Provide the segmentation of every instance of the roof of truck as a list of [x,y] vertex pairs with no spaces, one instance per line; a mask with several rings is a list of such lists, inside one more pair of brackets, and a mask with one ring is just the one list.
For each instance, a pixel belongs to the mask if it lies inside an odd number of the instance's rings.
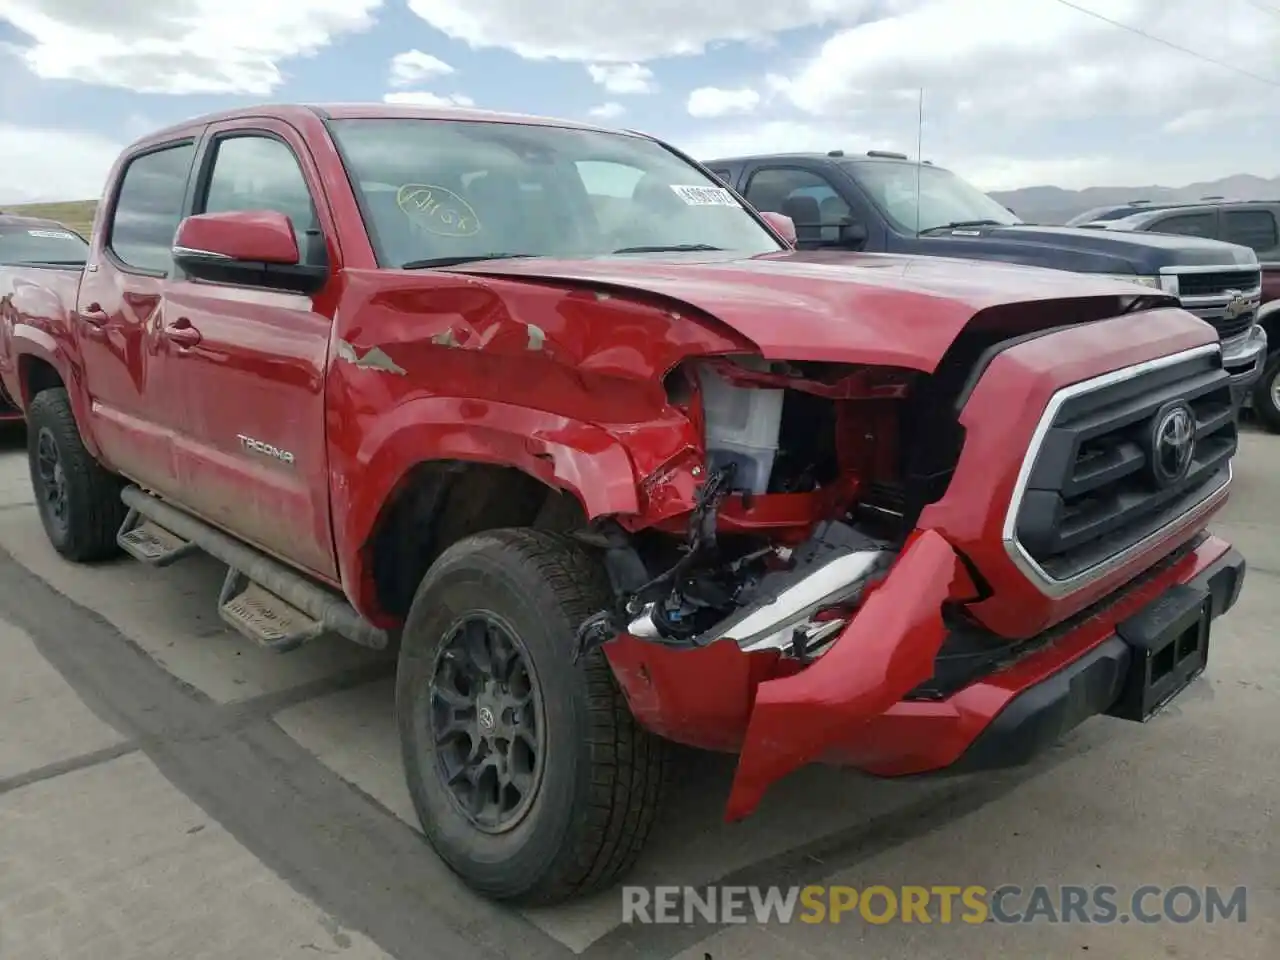
[[274,119],[299,125],[319,119],[417,119],[471,121],[551,126],[639,135],[633,131],[621,131],[577,121],[540,116],[484,110],[479,108],[357,102],[353,103],[287,104],[265,104],[236,108],[197,116],[148,134],[137,141],[135,145],[193,132],[211,123],[248,118]]

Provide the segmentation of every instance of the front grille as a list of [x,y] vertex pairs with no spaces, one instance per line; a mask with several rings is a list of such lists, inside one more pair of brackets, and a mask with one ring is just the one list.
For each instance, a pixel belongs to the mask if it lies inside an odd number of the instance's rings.
[[1244,333],[1254,324],[1256,318],[1255,311],[1251,311],[1234,318],[1207,316],[1203,318],[1212,325],[1218,333],[1220,340],[1226,340]]
[[[1051,581],[1071,581],[1159,531],[1195,508],[1225,483],[1238,440],[1227,372],[1223,368],[1218,347],[1161,366],[1141,365],[1129,378],[1107,376],[1093,390],[1086,385],[1065,390],[1048,426],[1018,503],[1014,533],[1016,544]],[[1156,443],[1157,428],[1162,425],[1177,435],[1177,407],[1189,408],[1193,440],[1189,462],[1183,469],[1176,456],[1177,445]]]
[[1214,272],[1188,273],[1179,274],[1179,295],[1193,297],[1225,295],[1228,291],[1247,292],[1257,290],[1260,285],[1260,269]]

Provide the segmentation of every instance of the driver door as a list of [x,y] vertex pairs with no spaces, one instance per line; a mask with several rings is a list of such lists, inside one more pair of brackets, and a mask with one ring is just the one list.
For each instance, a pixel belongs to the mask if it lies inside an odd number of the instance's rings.
[[[172,320],[192,330],[173,363],[184,392],[188,429],[175,439],[175,456],[185,504],[199,515],[280,559],[327,579],[337,579],[337,569],[330,525],[325,390],[332,317],[325,310],[334,299],[328,286],[314,296],[262,287],[191,280],[182,275],[169,285],[168,307]],[[286,214],[294,226],[303,263],[335,266],[338,247],[327,242],[334,230],[310,153],[294,129],[285,123],[254,118],[211,126],[201,158],[193,213],[268,209]]]

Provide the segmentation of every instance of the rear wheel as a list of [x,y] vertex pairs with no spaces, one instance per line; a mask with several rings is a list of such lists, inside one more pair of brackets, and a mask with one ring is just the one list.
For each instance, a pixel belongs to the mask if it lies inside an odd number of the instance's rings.
[[581,621],[610,602],[601,570],[573,541],[536,530],[507,530],[474,535],[452,546],[436,561],[418,589],[403,632],[397,682],[397,715],[409,790],[428,840],[453,870],[474,889],[497,899],[540,905],[557,902],[606,886],[631,868],[651,830],[665,774],[666,744],[637,727],[599,649],[574,664],[570,660],[571,642]]
[[1255,417],[1269,432],[1280,433],[1280,351],[1269,355],[1263,374],[1254,388],[1251,398],[1251,406]]
[[119,552],[116,537],[125,517],[126,509],[120,498],[121,482],[94,460],[83,444],[65,388],[43,390],[33,398],[27,409],[28,453],[31,479],[38,512],[48,539],[61,556],[77,562],[91,562],[110,558]]

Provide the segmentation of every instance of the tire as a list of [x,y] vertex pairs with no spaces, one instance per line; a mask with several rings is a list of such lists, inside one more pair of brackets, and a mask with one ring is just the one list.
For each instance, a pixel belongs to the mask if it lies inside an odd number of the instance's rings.
[[126,508],[120,498],[122,484],[118,478],[104,469],[85,449],[65,388],[43,390],[33,398],[26,412],[30,477],[38,511],[47,536],[56,551],[71,561],[85,563],[108,559],[120,553],[116,538],[125,518]]
[[[417,590],[404,628],[397,675],[396,710],[408,788],[428,841],[451,869],[475,890],[491,898],[526,905],[549,905],[604,888],[627,872],[635,862],[652,828],[665,784],[668,744],[637,726],[599,648],[572,665],[571,646],[577,627],[586,617],[608,605],[611,596],[601,568],[576,543],[555,534],[523,529],[486,532],[455,543],[436,560]],[[518,764],[515,746],[510,747],[508,772],[522,766],[534,770],[510,824],[479,824],[447,781],[446,767],[457,760],[485,722],[484,699],[467,709],[445,711],[443,696],[455,697],[471,658],[458,656],[450,638],[461,621],[473,630],[478,621],[489,631],[488,649],[496,649],[495,632],[509,631],[527,661],[530,693],[521,712],[494,706],[489,718],[537,716],[542,767],[527,759]],[[471,727],[471,733],[437,745],[443,711]],[[518,667],[509,674],[511,697],[525,690]]]
[[1280,406],[1276,402],[1280,392],[1280,351],[1269,355],[1262,375],[1253,390],[1251,398],[1253,414],[1268,432],[1280,434]]

